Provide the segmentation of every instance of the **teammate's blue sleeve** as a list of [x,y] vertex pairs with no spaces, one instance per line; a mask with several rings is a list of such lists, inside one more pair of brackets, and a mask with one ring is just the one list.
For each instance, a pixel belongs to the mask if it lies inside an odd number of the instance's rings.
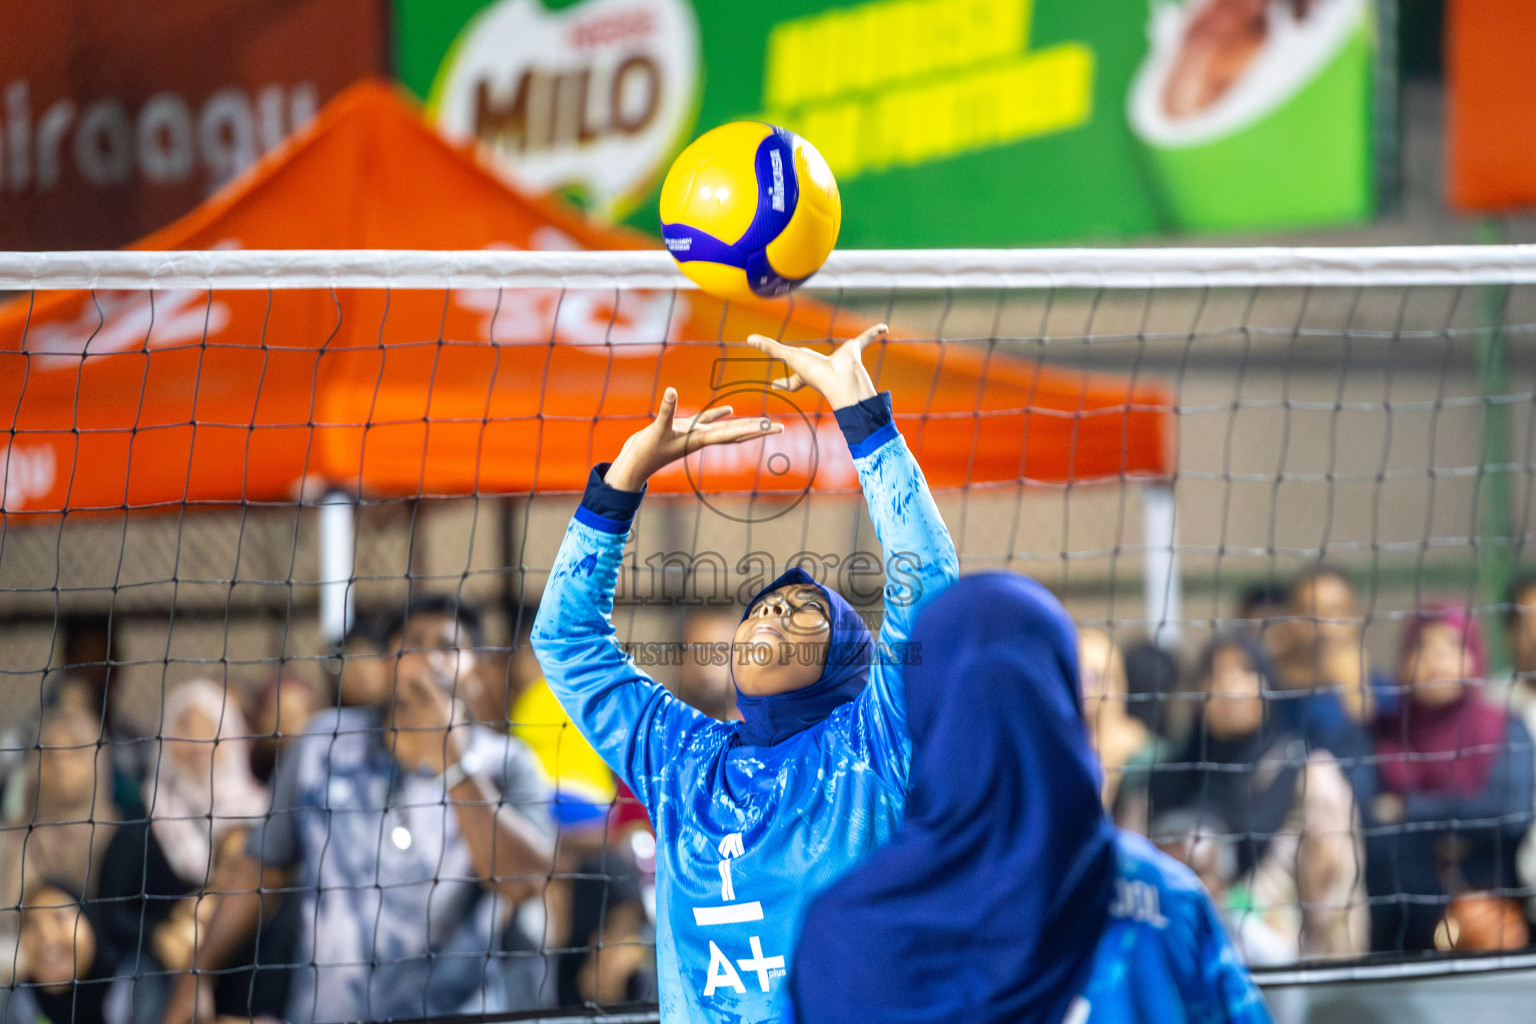
[[675,759],[697,735],[722,726],[677,699],[637,667],[616,641],[611,616],[624,543],[643,492],[621,492],[607,486],[603,480],[606,464],[594,468],[583,500],[569,525],[557,555],[531,633],[532,646],[551,689],[589,743],[650,810],[655,807],[654,779],[662,766]]
[[1273,1024],[1267,1005],[1236,950],[1210,897],[1202,890],[1190,896],[1195,954],[1188,963],[1193,970],[1180,981],[1180,988],[1185,997],[1188,1019],[1194,1024]]
[[921,605],[954,582],[958,575],[958,562],[954,544],[930,492],[920,467],[895,424],[889,391],[835,412],[850,449],[872,521],[883,550],[886,579],[883,618],[869,684],[854,705],[854,743],[865,745],[868,762],[890,782],[903,786],[910,758],[904,683],[904,665],[922,654],[906,646]]
[[1117,835],[1119,877],[1109,911],[1109,919],[1098,946],[1083,999],[1090,1005],[1086,1024],[1273,1024],[1266,1003],[1242,962],[1207,891],[1191,870],[1156,850],[1146,838],[1121,831]]

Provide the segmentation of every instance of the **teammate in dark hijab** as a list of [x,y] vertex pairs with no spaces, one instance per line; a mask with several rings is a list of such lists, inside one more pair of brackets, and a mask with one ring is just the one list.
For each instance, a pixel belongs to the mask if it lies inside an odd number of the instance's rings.
[[1098,801],[1099,775],[1081,709],[1074,625],[1060,604],[1038,583],[1011,573],[987,573],[963,579],[919,614],[912,636],[921,657],[906,672],[913,756],[907,821],[901,834],[812,901],[804,922],[789,978],[793,1010],[800,1024],[967,1022],[971,1024],[1261,1024],[1271,1017],[1232,947],[1209,897],[1191,871],[1109,822]]

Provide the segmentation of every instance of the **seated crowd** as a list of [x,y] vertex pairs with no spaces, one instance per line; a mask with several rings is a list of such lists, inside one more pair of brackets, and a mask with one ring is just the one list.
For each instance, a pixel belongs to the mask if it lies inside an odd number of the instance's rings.
[[[341,646],[331,697],[286,674],[251,689],[196,679],[168,691],[155,736],[134,738],[108,721],[105,678],[69,677],[49,689],[24,758],[11,764],[0,792],[0,1021],[189,1021],[218,1015],[312,1021],[478,1014],[654,1000],[652,868],[655,848],[644,812],[581,738],[542,680],[520,629],[509,659],[488,652],[477,612],[451,599],[420,599],[386,629],[358,626]],[[1245,596],[1238,627],[1215,635],[1185,683],[1175,657],[1145,643],[1124,650],[1102,629],[1079,631],[1084,702],[1103,769],[1102,799],[1115,818],[1191,866],[1211,890],[1243,955],[1253,966],[1431,950],[1517,949],[1530,943],[1526,901],[1536,880],[1536,761],[1528,728],[1536,725],[1536,576],[1515,585],[1505,626],[1514,672],[1493,680],[1481,628],[1462,606],[1428,603],[1405,621],[1395,665],[1372,665],[1363,641],[1364,615],[1347,574],[1320,566],[1280,590],[1260,588]],[[716,718],[737,715],[727,666],[684,656],[675,683],[678,695]],[[730,641],[734,617],[701,612],[684,623],[684,651]]]
[[[1105,769],[1103,800],[1120,825],[1143,833],[1196,871],[1214,895],[1242,954],[1255,966],[1439,950],[1505,950],[1529,946],[1536,880],[1536,761],[1530,729],[1536,726],[1536,575],[1512,587],[1505,626],[1514,670],[1505,678],[1490,678],[1488,649],[1481,628],[1462,603],[1427,602],[1403,622],[1396,661],[1389,669],[1372,665],[1363,639],[1364,617],[1349,577],[1339,570],[1321,566],[1280,592],[1256,590],[1245,600],[1240,625],[1209,642],[1187,687],[1175,687],[1176,671],[1143,672],[1139,666],[1159,661],[1145,647],[1124,652],[1100,629],[1080,632],[1082,679],[1093,739]],[[1138,704],[1157,708],[1156,718],[1136,714]]]

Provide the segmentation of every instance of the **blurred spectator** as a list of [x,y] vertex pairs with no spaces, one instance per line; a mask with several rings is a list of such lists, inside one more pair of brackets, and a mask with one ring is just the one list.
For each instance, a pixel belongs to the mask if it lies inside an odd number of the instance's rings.
[[[221,879],[230,874],[230,861],[268,810],[268,795],[251,772],[247,724],[236,703],[218,683],[198,679],[175,688],[165,702],[160,758],[143,788],[148,804],[148,819],[126,822],[112,839],[98,895],[103,905],[100,924],[124,960],[124,966],[140,979],[134,1001],[142,1016],[157,1019],[165,1004],[165,973],[189,970],[196,931],[207,926],[222,894]],[[215,989],[219,1012],[240,1016],[282,1013],[282,990],[270,991],[279,980],[268,974],[257,984],[249,969],[220,975]],[[233,963],[250,965],[256,950],[248,948]]]
[[681,700],[707,715],[722,721],[740,721],[741,715],[736,704],[736,691],[730,671],[729,654],[740,617],[730,611],[708,610],[692,610],[685,616],[682,629],[683,655],[679,673],[676,694]]
[[555,787],[554,819],[561,829],[562,845],[570,841],[592,849],[601,849],[605,834],[605,819],[617,793],[613,772],[583,737],[546,683],[527,637],[537,609],[527,609],[518,618],[523,626],[507,669],[510,708],[506,714],[512,734],[532,748]]
[[[65,885],[78,898],[96,893],[103,861],[120,816],[113,803],[109,757],[100,742],[100,721],[66,702],[44,712],[38,733],[38,744],[25,768],[14,774],[8,787],[3,830],[0,834],[0,908],[14,913],[25,887],[45,876]],[[14,937],[17,923],[13,917],[0,926]]]
[[132,979],[118,974],[118,962],[101,922],[101,905],[83,900],[74,882],[41,878],[28,884],[20,916],[21,928],[14,988],[0,989],[0,1021],[4,1024],[127,1024],[132,1018]]
[[1231,828],[1212,814],[1186,807],[1160,814],[1151,824],[1149,836],[1158,848],[1191,868],[1206,887],[1219,909],[1236,948],[1247,966],[1277,966],[1295,962],[1298,944],[1275,929],[1244,900],[1233,897],[1233,884],[1241,885],[1235,849],[1240,837],[1234,835]]
[[116,639],[109,616],[90,615],[67,619],[60,626],[64,641],[63,664],[66,677],[50,697],[51,701],[75,704],[95,721],[109,757],[113,784],[112,800],[126,817],[140,817],[143,813],[143,803],[138,790],[155,753],[153,740],[143,736],[125,719],[113,697],[113,675],[119,662]]
[[1507,705],[1511,712],[1523,718],[1529,730],[1536,729],[1536,573],[1526,573],[1517,578],[1508,590],[1505,620],[1505,636],[1511,660],[1511,670],[1508,676],[1489,680],[1487,696],[1493,702]]
[[[518,904],[539,892],[553,865],[547,815],[549,793],[536,759],[523,743],[470,722],[465,708],[479,683],[481,630],[478,614],[451,599],[433,598],[414,601],[392,633],[390,701],[382,707],[347,707],[319,713],[277,771],[271,814],[232,869],[230,882],[198,944],[195,961],[200,973],[219,970],[248,942],[264,907],[260,891],[285,886],[288,869],[304,901],[285,1020],[301,1022],[492,1014],[541,1006],[542,962],[512,918]],[[208,973],[179,978],[166,1021],[188,1021],[202,1001]]]
[[316,709],[318,699],[314,688],[306,681],[295,676],[278,673],[250,693],[246,701],[248,722],[250,726],[250,764],[255,778],[263,785],[269,784],[276,768],[279,751],[288,747],[301,735],[309,719]]
[[1118,647],[1105,631],[1093,628],[1080,628],[1078,632],[1079,664],[1084,711],[1091,732],[1090,739],[1101,763],[1102,773],[1101,796],[1107,810],[1113,807],[1123,778],[1128,771],[1146,770],[1153,761],[1153,736],[1143,723],[1127,714],[1127,685],[1124,661]]
[[[1489,700],[1507,706],[1511,715],[1519,717],[1531,738],[1536,739],[1536,573],[1527,572],[1519,576],[1510,587],[1505,620],[1506,638],[1511,658],[1511,674],[1497,695],[1490,686]],[[1536,821],[1532,826],[1518,852],[1518,877],[1532,894],[1527,900],[1527,914],[1536,921]]]
[[1375,818],[1381,824],[1369,845],[1369,884],[1372,897],[1385,897],[1373,906],[1373,948],[1380,950],[1426,950],[1435,948],[1435,934],[1452,897],[1474,892],[1501,895],[1516,884],[1515,859],[1517,847],[1531,822],[1536,770],[1525,726],[1485,699],[1482,684],[1487,663],[1480,627],[1462,607],[1433,603],[1410,620],[1401,642],[1399,668],[1406,696],[1398,710],[1378,720],[1375,733],[1381,791],[1375,802]]
[[1250,628],[1260,633],[1273,623],[1289,614],[1291,588],[1272,581],[1252,584],[1244,589],[1239,597],[1236,613],[1240,628]]
[[1165,739],[1182,734],[1181,721],[1184,709],[1174,705],[1171,698],[1178,688],[1180,669],[1174,655],[1151,643],[1146,641],[1126,647],[1124,655],[1128,699],[1127,712],[1142,723],[1157,737]]
[[[1363,853],[1352,791],[1334,758],[1327,751],[1311,750],[1285,715],[1265,701],[1275,685],[1273,668],[1259,639],[1241,632],[1217,639],[1204,653],[1197,676],[1205,701],[1186,745],[1171,764],[1154,769],[1150,781],[1145,820],[1166,822],[1171,811],[1195,812],[1193,820],[1209,833],[1232,836],[1231,871],[1223,873],[1224,913],[1239,911],[1260,917],[1267,930],[1282,938],[1290,958],[1349,957],[1366,951],[1369,926],[1361,883]],[[1157,837],[1166,845],[1194,840],[1164,835]]]
[[1293,583],[1286,611],[1287,621],[1272,625],[1265,636],[1275,657],[1279,680],[1285,688],[1312,696],[1306,711],[1313,721],[1307,726],[1315,739],[1338,729],[1342,715],[1356,722],[1369,723],[1379,714],[1391,712],[1397,704],[1397,689],[1389,675],[1372,669],[1364,642],[1364,616],[1353,583],[1343,569],[1321,564],[1302,573]]
[[392,655],[386,651],[386,638],[377,622],[359,615],[354,625],[342,641],[336,685],[336,700],[340,707],[377,707],[389,699],[392,674]]
[[[604,880],[593,878],[594,866],[621,856],[630,822],[618,817],[620,785],[611,770],[581,734],[547,684],[527,639],[536,611],[526,609],[518,618],[523,625],[507,669],[511,733],[531,747],[554,786],[553,816],[560,832],[555,871],[544,892],[543,948],[566,950],[552,957],[558,1005],[578,1005],[597,996],[581,993],[577,984],[578,974],[588,962],[588,944],[601,938],[591,934],[599,926],[622,928],[629,912],[616,902],[617,915],[610,926],[605,923],[611,896]],[[607,996],[616,991],[617,975],[630,953],[623,945],[593,964],[593,992]],[[597,1001],[626,1002],[623,998]],[[641,810],[641,824],[649,825]]]
[[596,1005],[607,1006],[656,1000],[657,992],[654,959],[654,930],[642,898],[639,874],[625,844],[619,843],[603,853],[586,857],[572,881],[573,893],[566,945],[572,947],[559,958],[558,978],[560,1006]]

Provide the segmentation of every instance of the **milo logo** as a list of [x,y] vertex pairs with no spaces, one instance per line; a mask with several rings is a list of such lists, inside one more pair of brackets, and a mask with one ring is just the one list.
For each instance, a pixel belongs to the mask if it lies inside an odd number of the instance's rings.
[[560,192],[607,218],[619,218],[652,188],[690,127],[696,104],[700,61],[697,20],[687,0],[590,0],[551,13],[537,0],[501,0],[485,9],[465,26],[440,67],[428,101],[429,110],[446,135],[477,138],[488,147],[511,182],[535,193]]

